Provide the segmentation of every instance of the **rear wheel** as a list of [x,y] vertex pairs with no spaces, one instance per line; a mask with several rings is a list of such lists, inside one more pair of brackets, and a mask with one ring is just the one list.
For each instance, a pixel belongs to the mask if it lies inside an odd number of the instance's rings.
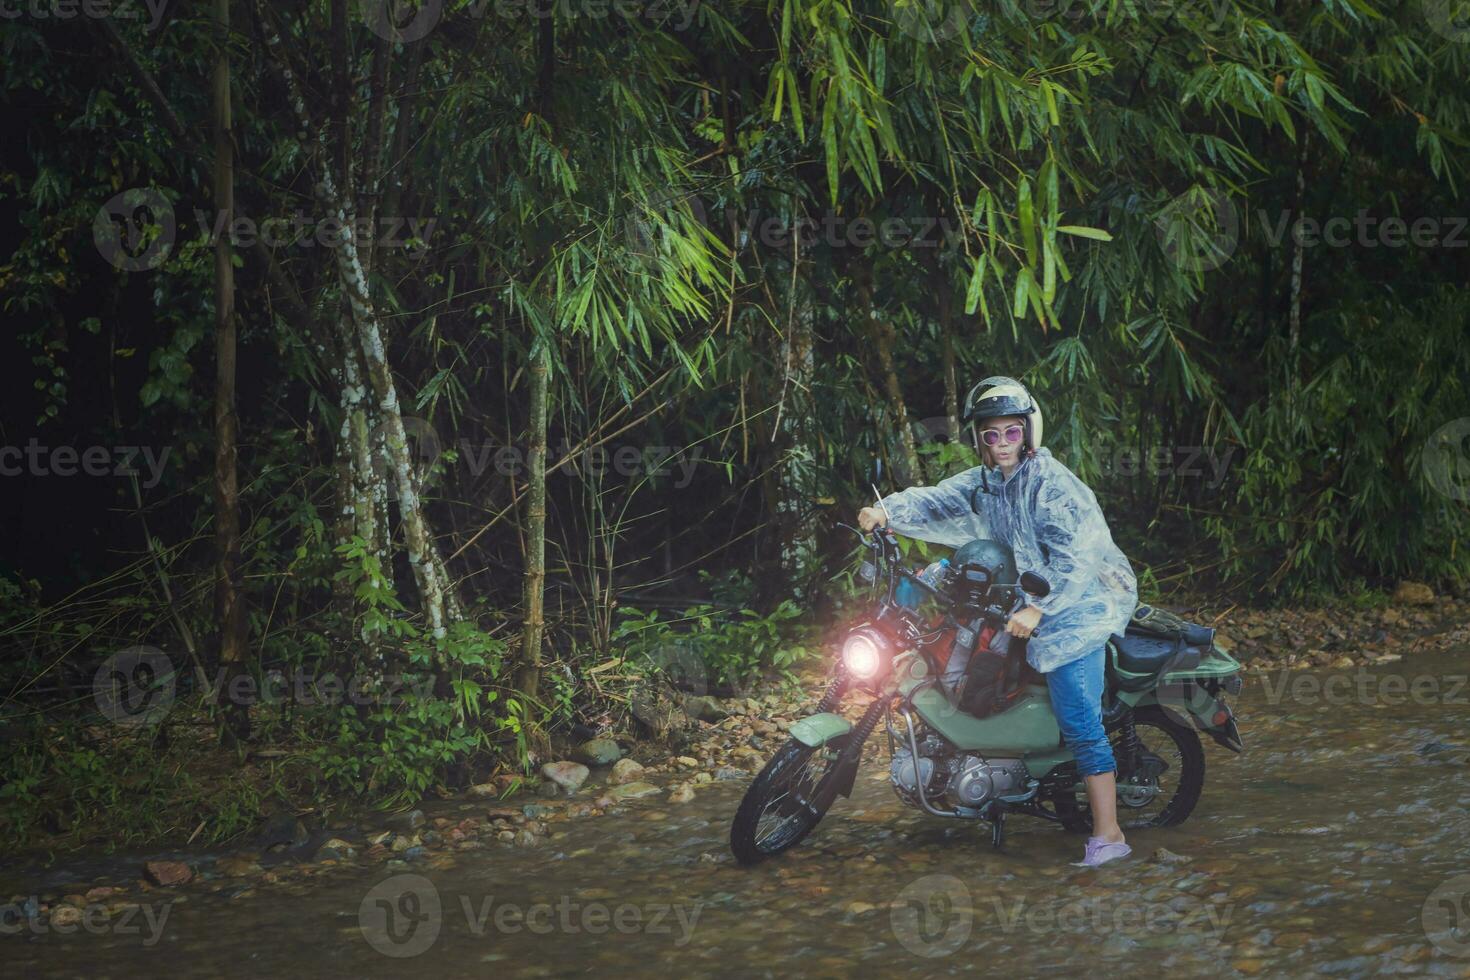
[[[1201,741],[1193,728],[1179,722],[1157,706],[1148,706],[1134,711],[1133,722],[1138,741],[1138,761],[1131,773],[1120,773],[1118,779],[1118,822],[1124,830],[1171,826],[1181,823],[1191,814],[1202,793],[1205,776],[1205,759]],[[1070,791],[1065,790],[1053,796],[1054,806],[1066,829],[1075,832],[1091,832],[1093,816],[1080,778]],[[1121,728],[1110,733],[1115,759],[1123,759],[1123,732]]]
[[833,777],[837,759],[851,735],[844,735],[815,748],[793,739],[783,745],[755,778],[741,802],[731,826],[731,849],[738,862],[749,865],[790,848],[801,841],[823,818],[826,808],[813,804],[825,782]]

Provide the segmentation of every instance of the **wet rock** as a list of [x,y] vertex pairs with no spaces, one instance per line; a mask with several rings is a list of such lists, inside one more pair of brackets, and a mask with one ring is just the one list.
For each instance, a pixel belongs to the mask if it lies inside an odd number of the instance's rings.
[[400,833],[407,833],[416,830],[425,824],[425,815],[421,809],[415,809],[402,813],[394,814],[385,821],[388,827]]
[[290,812],[280,812],[270,818],[257,838],[256,846],[265,852],[277,847],[300,847],[308,842],[309,834],[305,825]]
[[608,784],[616,786],[634,782],[640,779],[644,772],[644,768],[641,764],[630,758],[623,758],[614,763],[608,777]]
[[1168,864],[1180,864],[1189,862],[1191,859],[1162,847],[1158,847],[1153,854],[1153,861]]
[[536,846],[539,842],[537,836],[528,829],[523,829],[513,834],[513,842],[518,847],[531,847]]
[[691,802],[695,797],[694,791],[690,785],[686,783],[675,787],[670,793],[668,799],[669,803],[684,803]]
[[390,843],[394,836],[394,832],[390,830],[383,830],[367,836],[366,843],[370,846],[381,845],[385,847]]
[[411,837],[401,836],[395,838],[391,845],[391,851],[398,854],[402,853],[413,847],[421,846],[422,842],[417,834]]
[[484,798],[498,798],[501,793],[501,787],[495,781],[470,786],[466,794],[471,798],[483,799]]
[[115,894],[119,890],[110,886],[98,886],[88,890],[84,896],[85,901],[89,903],[99,902],[108,898]]
[[1248,639],[1255,640],[1259,640],[1271,634],[1271,629],[1261,625],[1254,625],[1247,628],[1245,635]]
[[717,722],[722,721],[730,717],[729,712],[714,698],[707,696],[696,696],[684,698],[684,710],[690,718],[710,722]]
[[655,794],[659,792],[658,788],[646,782],[637,781],[617,786],[605,794],[615,802],[620,802],[632,799],[636,799]]
[[714,780],[721,781],[742,780],[747,778],[747,774],[739,769],[729,766],[725,766],[716,770],[713,776]]
[[679,765],[686,768],[697,768],[699,764],[698,760],[689,756],[679,756],[674,761]]
[[544,764],[540,771],[545,778],[569,796],[577,792],[586,781],[590,773],[586,765],[571,761],[558,761]]
[[54,928],[70,928],[80,923],[83,916],[82,910],[71,905],[61,905],[50,909],[50,925]]
[[[243,855],[233,855],[217,860],[214,865],[214,870],[219,874],[225,877],[232,878],[248,877],[261,871],[261,867],[255,860]],[[92,893],[88,892],[89,900]]]
[[402,854],[403,860],[416,860],[425,858],[428,854],[427,848],[421,845],[416,845],[406,849]]
[[348,842],[338,838],[331,838],[322,844],[312,859],[317,862],[330,861],[347,861],[355,858],[357,854],[356,848]]
[[148,881],[155,885],[169,887],[188,883],[193,877],[193,871],[187,863],[176,861],[149,861],[144,864],[144,874]]
[[1422,606],[1433,605],[1435,600],[1435,594],[1427,584],[1406,580],[1399,583],[1392,596],[1392,600],[1395,604]]
[[587,741],[578,746],[574,754],[577,760],[589,766],[601,766],[610,765],[622,757],[622,751],[615,740],[607,738],[595,738]]

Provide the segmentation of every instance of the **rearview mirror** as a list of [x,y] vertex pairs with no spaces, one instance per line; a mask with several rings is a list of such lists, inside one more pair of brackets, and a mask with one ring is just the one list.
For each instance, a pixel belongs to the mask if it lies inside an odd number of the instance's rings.
[[1046,597],[1050,591],[1049,582],[1034,573],[1028,571],[1021,574],[1019,581],[1021,588],[1027,593],[1040,598]]

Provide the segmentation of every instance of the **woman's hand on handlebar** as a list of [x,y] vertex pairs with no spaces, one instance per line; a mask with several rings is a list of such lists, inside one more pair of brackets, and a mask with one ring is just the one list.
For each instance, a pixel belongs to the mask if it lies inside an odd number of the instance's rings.
[[864,507],[859,511],[857,516],[858,524],[865,533],[877,527],[886,525],[887,521],[886,514],[878,507]]

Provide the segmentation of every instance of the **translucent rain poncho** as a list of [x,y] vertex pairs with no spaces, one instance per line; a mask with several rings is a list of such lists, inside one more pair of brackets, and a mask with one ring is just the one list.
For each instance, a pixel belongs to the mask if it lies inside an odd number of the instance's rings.
[[1110,635],[1123,633],[1137,605],[1137,581],[1127,559],[1113,541],[1093,492],[1044,446],[1004,478],[998,468],[978,466],[944,480],[933,487],[914,487],[882,498],[895,533],[953,547],[984,536],[1011,546],[1019,572],[1031,571],[1048,581],[1051,592],[1044,598],[1027,597],[1043,614],[1036,634],[1029,638],[1027,660],[1036,671],[1046,673],[1101,648]]

